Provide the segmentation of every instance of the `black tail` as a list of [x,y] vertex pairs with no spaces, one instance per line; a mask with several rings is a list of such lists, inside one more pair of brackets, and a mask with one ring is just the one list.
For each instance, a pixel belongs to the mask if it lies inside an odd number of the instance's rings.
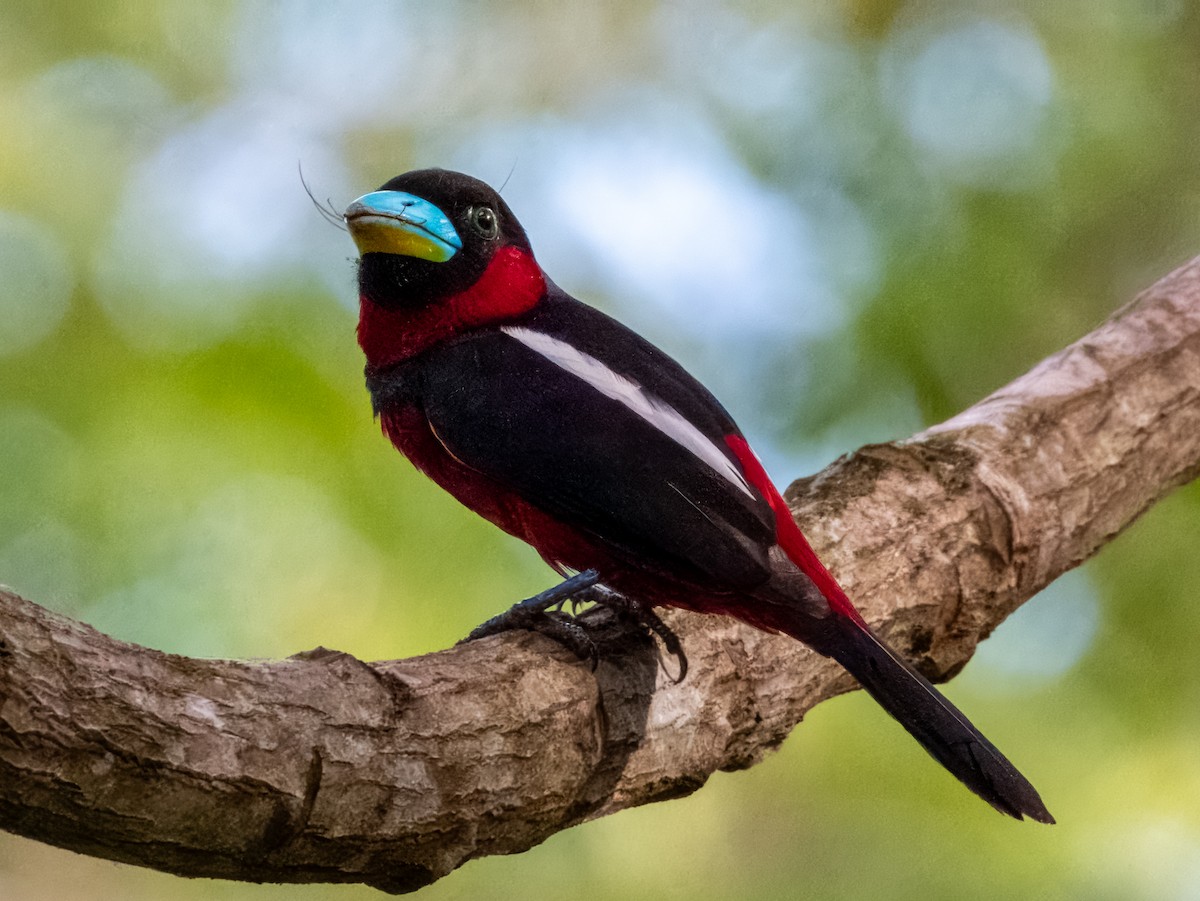
[[858,679],[864,689],[915,738],[937,760],[966,786],[999,811],[1018,819],[1027,816],[1039,822],[1050,824],[1055,822],[1032,785],[934,686],[866,627],[835,613],[840,640],[827,652]]

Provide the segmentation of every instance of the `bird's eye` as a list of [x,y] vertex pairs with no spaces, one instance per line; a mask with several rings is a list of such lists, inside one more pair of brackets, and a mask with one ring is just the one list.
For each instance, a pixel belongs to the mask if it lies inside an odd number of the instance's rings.
[[479,206],[471,209],[469,213],[469,221],[473,228],[483,237],[487,239],[494,239],[499,233],[498,219],[494,210],[486,206]]

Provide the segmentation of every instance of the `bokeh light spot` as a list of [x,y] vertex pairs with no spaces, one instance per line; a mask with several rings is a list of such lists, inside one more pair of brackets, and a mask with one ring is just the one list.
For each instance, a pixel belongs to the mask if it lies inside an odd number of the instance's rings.
[[[252,473],[213,491],[196,505],[194,514],[162,537],[160,562],[127,587],[111,593],[89,613],[95,622],[125,637],[167,651],[203,655],[233,653],[249,656],[284,655],[321,643],[350,649],[355,631],[378,615],[375,606],[382,592],[381,564],[375,550],[339,516],[334,504],[314,485],[301,479]],[[181,633],[178,623],[190,624]]]
[[981,643],[966,677],[973,683],[978,678],[989,681],[992,675],[1025,683],[1031,680],[1048,681],[1058,678],[1075,666],[1090,647],[1099,627],[1100,608],[1087,572],[1077,569],[1066,573],[1011,615],[989,639]]
[[[901,118],[909,135],[935,163],[966,181],[987,183],[996,174],[992,168],[1006,159],[1033,155],[1054,94],[1053,70],[1037,37],[1027,29],[983,19],[940,32],[903,35],[892,48],[892,65],[884,69],[894,79]],[[1003,176],[1011,175],[1009,167],[1001,167]]]
[[74,280],[69,256],[61,241],[51,229],[33,219],[0,210],[0,301],[0,356],[8,355],[33,346],[53,332],[62,320],[69,306]]
[[228,334],[260,300],[259,292],[309,291],[313,282],[324,281],[325,270],[343,262],[328,253],[332,233],[335,242],[339,235],[312,207],[296,168],[302,160],[309,174],[318,173],[321,187],[341,193],[342,166],[330,150],[301,123],[264,125],[264,108],[254,103],[239,100],[170,135],[156,153],[136,166],[114,217],[109,240],[92,259],[97,297],[113,322],[134,345],[151,349],[189,349],[204,346]]

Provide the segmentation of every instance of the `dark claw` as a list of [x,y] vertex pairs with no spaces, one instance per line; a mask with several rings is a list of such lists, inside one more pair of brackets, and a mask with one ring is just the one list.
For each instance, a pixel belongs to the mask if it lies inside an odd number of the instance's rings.
[[678,637],[651,607],[635,599],[614,591],[603,585],[595,584],[576,595],[574,601],[590,601],[599,605],[618,611],[655,634],[661,641],[665,650],[679,661],[679,674],[673,681],[677,684],[684,680],[688,671],[688,660]]
[[521,601],[502,613],[488,620],[475,629],[459,644],[517,629],[539,632],[563,644],[579,658],[589,660],[594,670],[598,664],[598,650],[584,628],[571,617],[551,613],[549,609],[563,604],[579,593],[595,586],[599,574],[594,570],[586,570],[539,594]]
[[679,665],[679,672],[673,681],[677,684],[682,683],[686,677],[688,670],[688,660],[679,637],[669,628],[652,608],[637,604],[638,612],[635,616],[640,617],[640,621],[659,637],[667,653],[676,658]]
[[639,624],[658,636],[667,652],[679,660],[679,673],[675,681],[680,683],[688,672],[688,662],[679,639],[650,607],[599,584],[597,571],[589,569],[513,606],[474,629],[460,644],[514,629],[524,629],[544,634],[564,645],[580,658],[590,660],[593,671],[598,663],[598,648],[585,628],[574,617],[550,610],[569,602],[575,607],[583,603],[592,603],[612,610]]
[[599,576],[596,570],[588,569],[532,597],[522,600],[504,612],[488,620],[472,631],[461,643],[474,640],[514,629],[538,630],[540,621],[547,619],[546,612],[552,607],[560,605],[574,596],[596,585]]

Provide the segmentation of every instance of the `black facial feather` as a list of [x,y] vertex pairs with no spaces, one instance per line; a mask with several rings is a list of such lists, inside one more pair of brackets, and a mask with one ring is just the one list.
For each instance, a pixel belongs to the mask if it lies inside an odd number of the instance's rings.
[[505,201],[487,183],[463,174],[440,169],[425,169],[405,173],[386,182],[377,190],[405,192],[421,198],[437,206],[452,222],[462,241],[462,249],[449,260],[441,263],[387,253],[365,253],[359,261],[359,290],[383,307],[419,307],[466,289],[478,279],[499,248],[512,245],[531,250],[525,232]]

